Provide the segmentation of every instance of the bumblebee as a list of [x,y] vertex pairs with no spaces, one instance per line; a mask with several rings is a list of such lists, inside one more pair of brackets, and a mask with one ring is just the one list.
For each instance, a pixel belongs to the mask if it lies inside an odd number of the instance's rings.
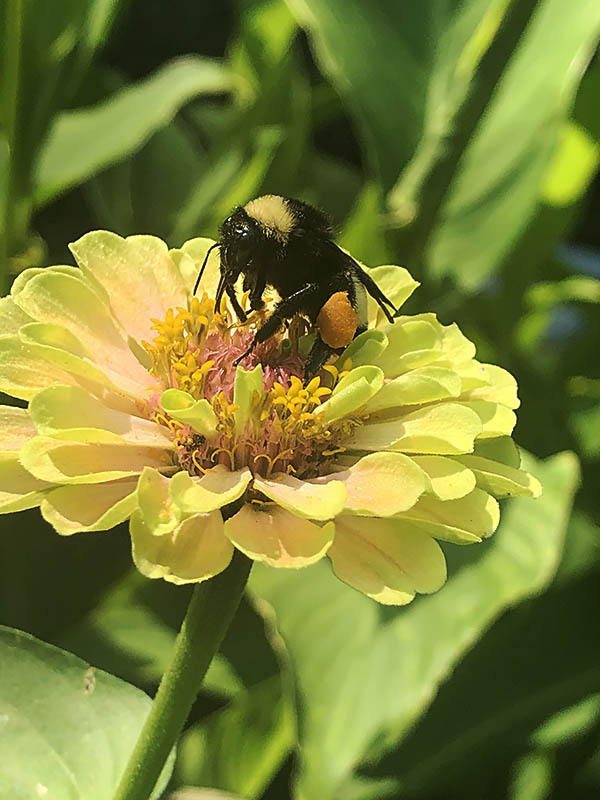
[[367,292],[376,300],[391,323],[397,309],[360,265],[333,241],[334,233],[331,223],[323,212],[301,201],[274,195],[265,195],[236,208],[220,227],[218,240],[209,250],[199,273],[194,290],[198,287],[211,250],[220,248],[220,276],[215,301],[217,309],[225,292],[228,296],[239,320],[245,323],[247,316],[237,297],[235,283],[242,274],[244,292],[249,292],[250,309],[257,311],[264,307],[263,295],[267,286],[275,288],[281,298],[270,315],[258,328],[249,348],[235,363],[246,357],[256,345],[274,335],[284,323],[299,314],[309,319],[317,335],[306,363],[306,379],[315,374],[332,355],[341,353],[357,334],[367,328]]

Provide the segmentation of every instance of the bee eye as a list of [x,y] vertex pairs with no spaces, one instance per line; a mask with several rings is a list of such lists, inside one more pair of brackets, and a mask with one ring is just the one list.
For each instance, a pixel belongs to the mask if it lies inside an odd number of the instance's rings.
[[239,226],[234,228],[234,232],[236,236],[243,237],[249,237],[251,232],[246,228],[240,227]]

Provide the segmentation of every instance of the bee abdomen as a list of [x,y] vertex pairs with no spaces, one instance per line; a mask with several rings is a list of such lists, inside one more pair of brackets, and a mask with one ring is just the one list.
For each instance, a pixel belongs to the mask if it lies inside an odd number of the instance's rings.
[[345,347],[352,341],[359,325],[359,316],[351,303],[347,292],[341,291],[333,294],[321,308],[316,321],[321,339],[325,344],[334,349]]

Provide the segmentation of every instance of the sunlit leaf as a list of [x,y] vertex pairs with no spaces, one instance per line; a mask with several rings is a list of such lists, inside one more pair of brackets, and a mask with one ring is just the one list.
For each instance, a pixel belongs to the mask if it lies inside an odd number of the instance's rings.
[[227,71],[218,61],[196,57],[186,57],[167,64],[145,80],[123,89],[94,107],[65,112],[55,122],[40,156],[35,175],[36,199],[39,204],[45,203],[61,192],[131,154],[143,145],[155,131],[163,127],[169,122],[180,107],[200,93],[221,93],[230,89],[230,77]]
[[[95,669],[75,656],[44,643],[21,631],[0,627],[0,718],[2,722],[2,768],[0,774],[0,797],[53,797],[77,800],[105,800],[113,794],[151,704],[150,700],[144,693],[108,674]],[[173,765],[170,759],[152,797],[159,797],[168,781]]]
[[557,144],[569,106],[572,102],[584,67],[594,50],[600,31],[600,5],[581,0],[576,0],[565,16],[563,0],[542,0],[536,7],[532,18],[504,73],[479,127],[467,148],[440,215],[440,224],[433,233],[426,258],[434,275],[450,275],[464,287],[473,289],[496,267],[531,219],[537,205],[540,185]]
[[397,613],[384,613],[374,602],[336,582],[323,562],[291,575],[257,567],[251,579],[252,590],[274,607],[277,623],[289,651],[301,701],[299,739],[302,753],[297,792],[304,797],[332,798],[376,737],[385,733],[389,743],[399,740],[427,706],[456,663],[505,607],[541,590],[556,568],[577,473],[575,458],[566,453],[545,463],[528,461],[526,466],[542,480],[545,492],[540,500],[518,499],[508,503],[502,524],[492,541],[473,551],[478,558],[457,572],[450,569],[450,579],[439,593],[423,598]]
[[282,691],[282,681],[279,675],[245,692],[240,692],[226,708],[211,715],[187,731],[181,742],[176,771],[178,779],[185,784],[212,786],[238,793],[249,800],[260,798],[294,744],[294,725],[290,703]]

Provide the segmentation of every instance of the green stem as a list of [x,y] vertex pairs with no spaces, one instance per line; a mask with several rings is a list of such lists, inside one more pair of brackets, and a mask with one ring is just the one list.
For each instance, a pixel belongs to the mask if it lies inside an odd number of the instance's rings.
[[224,572],[212,579],[196,586],[175,644],[175,649],[170,666],[164,674],[149,714],[132,753],[113,800],[148,800],[169,754],[179,736],[198,693],[205,674],[232,620],[239,603],[250,572],[252,562],[236,550],[231,564]]

